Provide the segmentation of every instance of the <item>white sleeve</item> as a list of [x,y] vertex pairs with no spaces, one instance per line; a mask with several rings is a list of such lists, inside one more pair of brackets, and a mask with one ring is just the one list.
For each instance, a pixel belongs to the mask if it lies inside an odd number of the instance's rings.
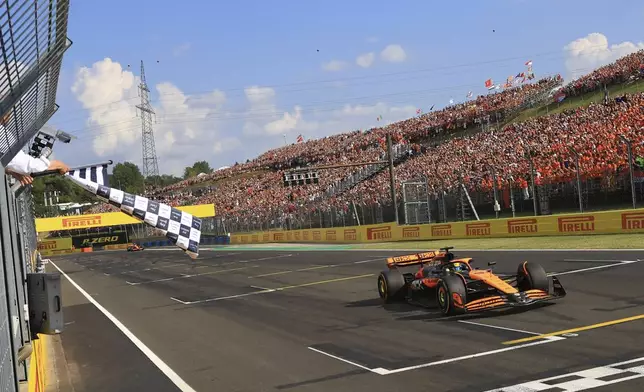
[[19,173],[23,174],[28,174],[41,172],[47,170],[50,164],[49,160],[43,157],[37,158],[32,157],[24,152],[25,151],[20,150],[12,160],[6,167],[6,168]]

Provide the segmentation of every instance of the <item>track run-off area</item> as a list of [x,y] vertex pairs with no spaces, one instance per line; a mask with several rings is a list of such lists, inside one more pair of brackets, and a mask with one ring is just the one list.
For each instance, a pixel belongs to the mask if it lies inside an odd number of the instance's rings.
[[390,391],[581,391],[629,391],[644,390],[644,251],[468,251],[453,249],[457,257],[474,257],[474,267],[486,268],[489,261],[495,261],[494,272],[513,274],[524,260],[540,263],[548,273],[558,276],[568,295],[563,299],[534,308],[446,318],[437,311],[404,304],[384,305],[378,297],[376,282],[379,272],[386,268],[385,257],[413,253],[408,251],[329,249],[294,247],[253,250],[225,247],[203,250],[195,262],[177,250],[114,251],[52,257],[48,272],[62,271],[65,330],[60,336],[72,383],[76,391]]

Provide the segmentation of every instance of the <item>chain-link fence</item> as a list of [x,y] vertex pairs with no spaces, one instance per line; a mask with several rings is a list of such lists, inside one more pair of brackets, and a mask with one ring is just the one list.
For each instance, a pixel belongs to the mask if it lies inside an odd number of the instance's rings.
[[[609,171],[591,178],[580,177],[578,182],[576,177],[554,182],[545,182],[536,172],[527,184],[503,179],[497,175],[486,179],[461,176],[460,186],[438,191],[431,191],[423,177],[397,184],[398,192],[399,224],[432,223],[567,213],[596,211],[640,207],[644,206],[644,168],[633,167],[633,181],[628,168],[617,171]],[[358,200],[337,205],[315,206],[297,205],[288,212],[269,209],[264,215],[249,219],[225,216],[219,218],[228,232],[243,232],[277,230],[290,230],[376,224],[395,221],[395,214],[392,204],[358,196]],[[578,191],[581,186],[581,199]],[[493,185],[496,179],[496,190]]]

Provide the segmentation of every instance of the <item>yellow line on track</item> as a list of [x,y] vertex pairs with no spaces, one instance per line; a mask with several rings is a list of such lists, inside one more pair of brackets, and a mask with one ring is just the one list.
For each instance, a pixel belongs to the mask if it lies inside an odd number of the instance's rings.
[[502,342],[506,345],[528,342],[554,336],[572,333],[589,330],[610,326],[629,322],[644,319],[644,314],[634,316],[600,323],[599,323],[581,327],[558,331],[534,336],[510,341]]

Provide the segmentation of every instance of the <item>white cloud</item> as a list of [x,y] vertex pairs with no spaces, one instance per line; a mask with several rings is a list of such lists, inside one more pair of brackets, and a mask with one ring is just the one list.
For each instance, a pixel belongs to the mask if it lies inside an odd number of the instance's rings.
[[[96,155],[116,160],[129,160],[141,166],[141,118],[137,117],[135,105],[139,103],[137,92],[139,78],[116,62],[107,58],[93,64],[91,68],[84,67],[78,70],[72,88],[72,92],[88,113],[87,130],[92,140],[93,151]],[[209,159],[212,149],[212,143],[204,143],[204,140],[217,140],[219,134],[216,121],[207,119],[224,116],[223,106],[226,101],[226,94],[219,90],[214,90],[210,93],[198,96],[189,96],[171,82],[164,82],[148,88],[158,94],[158,102],[152,102],[157,121],[153,123],[156,152],[159,159],[159,170],[163,173],[181,174],[184,167],[200,159]],[[226,145],[235,145],[232,137],[228,137]]]
[[120,147],[129,148],[140,139],[140,119],[137,119],[134,104],[136,103],[138,78],[131,72],[123,69],[120,64],[108,58],[93,64],[91,68],[83,67],[77,72],[74,84],[71,89],[84,108],[88,110],[89,114],[87,125],[92,134],[98,134],[102,137],[93,139],[93,148],[96,154],[102,157]]
[[594,69],[610,63],[621,57],[639,50],[644,49],[644,42],[635,43],[627,41],[609,46],[607,37],[600,33],[591,33],[585,37],[574,40],[564,47],[565,55],[565,65],[570,78],[575,79],[590,72]]
[[361,67],[366,68],[370,67],[373,63],[375,58],[375,54],[372,52],[368,53],[367,53],[359,55],[356,59],[356,64],[360,66]]
[[396,44],[392,44],[387,46],[380,54],[381,58],[385,61],[390,62],[401,62],[405,61],[407,56],[405,51],[401,46]]
[[333,60],[329,62],[322,65],[322,68],[326,71],[332,72],[336,72],[341,70],[345,68],[347,66],[346,62],[338,60]]
[[[318,138],[338,133],[375,127],[413,116],[416,108],[412,106],[391,106],[385,103],[340,106],[334,110],[293,105],[290,109],[278,105],[278,92],[272,88],[256,85],[245,87],[240,109],[228,111],[228,99],[223,91],[217,90],[198,96],[187,94],[170,81],[148,86],[152,91],[153,107],[156,113],[156,120],[153,124],[160,173],[181,175],[184,168],[199,160],[206,160],[215,168],[254,158],[270,149],[283,146],[283,133],[290,144],[301,134],[307,138]],[[63,146],[57,152],[72,165],[109,159],[119,162],[129,160],[141,167],[141,119],[136,114],[135,107],[139,102],[137,91],[138,77],[111,59],[105,59],[79,70],[72,88],[74,95],[87,111],[86,132],[78,132],[79,139],[68,149]],[[380,115],[384,116],[382,122],[375,119]]]

